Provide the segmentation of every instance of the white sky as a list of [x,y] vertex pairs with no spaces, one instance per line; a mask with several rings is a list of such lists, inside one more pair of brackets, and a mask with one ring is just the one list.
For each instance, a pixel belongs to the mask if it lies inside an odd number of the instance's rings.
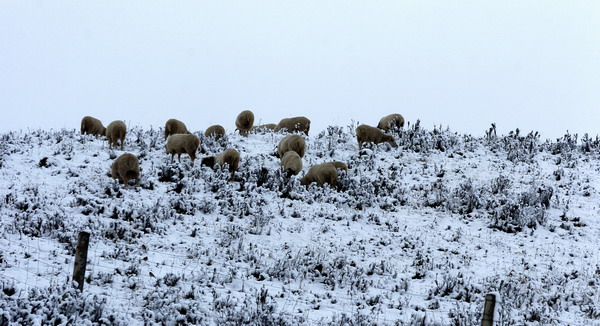
[[450,126],[451,130],[481,135],[495,121],[501,134],[518,127],[524,132],[539,130],[544,138],[556,138],[568,131],[600,135],[600,1],[513,0],[493,1],[376,1],[95,1],[34,1],[0,0],[0,111],[6,112],[0,122],[0,131],[40,128],[78,128],[83,115],[94,115],[106,124],[117,119],[136,125],[161,127],[168,118],[179,118],[193,130],[203,130],[211,124],[221,124],[228,130],[234,129],[234,119],[241,110],[251,109],[259,123],[275,123],[286,116],[305,115],[312,120],[312,135],[330,125],[348,126],[352,120],[374,125],[388,113],[402,113],[410,123],[420,119],[423,127]]

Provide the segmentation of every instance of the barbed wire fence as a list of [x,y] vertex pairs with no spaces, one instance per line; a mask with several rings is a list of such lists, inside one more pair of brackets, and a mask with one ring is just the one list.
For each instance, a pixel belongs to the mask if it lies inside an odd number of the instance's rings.
[[[238,288],[223,285],[233,283],[237,267],[213,257],[206,258],[224,269],[229,268],[229,273],[220,272],[216,267],[208,268],[206,262],[202,263],[201,259],[165,251],[145,249],[149,253],[173,258],[160,261],[145,256],[138,266],[141,270],[126,279],[135,281],[135,288],[131,288],[132,284],[111,277],[103,283],[86,282],[86,287],[92,287],[95,294],[103,294],[108,298],[116,299],[120,301],[112,307],[121,313],[128,314],[134,307],[132,303],[136,299],[144,300],[145,293],[152,293],[156,289],[155,285],[147,284],[148,276],[157,281],[169,274],[177,274],[181,277],[176,281],[193,289],[203,285],[200,281],[204,280],[210,281],[210,290],[226,295],[233,293],[247,293],[249,288],[258,291],[266,289],[274,292],[287,290],[286,295],[278,303],[278,316],[296,315],[314,323],[323,322],[325,313],[320,313],[321,317],[312,317],[310,312],[318,306],[319,312],[326,311],[353,317],[358,311],[360,305],[364,306],[365,292],[361,298],[349,291],[350,295],[337,293],[329,299],[336,302],[326,306],[322,304],[325,298],[308,299],[293,293],[306,293],[301,281],[296,287],[266,280],[259,281],[250,273],[240,273],[236,280],[242,283]],[[7,252],[23,254],[22,264],[10,264],[5,256],[4,267],[0,269],[2,278],[21,285],[19,297],[23,297],[29,289],[62,284],[71,281],[75,256],[64,252],[65,250],[57,247],[56,242],[40,238],[31,239],[27,236],[25,241],[14,242],[7,238],[4,248]],[[429,315],[433,322],[444,323],[452,311],[448,307],[460,308],[461,302],[453,299],[408,291],[397,291],[371,284],[369,289],[379,291],[378,295],[387,295],[389,299],[404,299],[406,303],[417,300],[426,301],[435,300],[446,304],[444,309],[429,309],[422,311],[425,315]],[[101,243],[97,241],[88,249],[91,254],[86,258],[90,262],[87,268],[89,281],[91,276],[103,273],[110,276],[121,275],[127,268],[126,263],[112,258],[112,264],[106,262],[99,247]],[[554,317],[553,321],[565,325],[581,326],[590,324],[585,321],[577,322]],[[377,311],[376,318],[387,318],[385,305],[381,304],[382,311]],[[498,310],[501,306],[510,307],[503,300],[495,301]],[[6,272],[11,269],[19,271],[19,278]],[[115,294],[115,290],[121,292],[128,287],[127,296]],[[505,321],[497,320],[493,325],[503,325]],[[43,257],[51,257],[61,258],[50,261]],[[146,277],[140,275],[142,268]],[[205,274],[204,279],[196,277]]]

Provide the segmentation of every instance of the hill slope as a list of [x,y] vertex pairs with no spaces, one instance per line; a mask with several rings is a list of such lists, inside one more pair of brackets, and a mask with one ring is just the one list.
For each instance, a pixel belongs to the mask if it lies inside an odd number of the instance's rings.
[[[278,170],[278,159],[271,154],[283,134],[252,134],[247,138],[232,133],[221,143],[204,140],[202,146],[210,155],[234,146],[242,155],[240,170],[232,181],[227,173],[191,165],[187,154],[173,164],[165,153],[161,130],[132,129],[127,136],[126,151],[139,155],[142,172],[141,186],[126,189],[107,176],[114,158],[123,151],[109,151],[105,141],[70,130],[11,132],[0,135],[0,269],[3,290],[0,294],[0,321],[27,323],[46,321],[119,324],[165,323],[226,324],[252,323],[303,324],[418,324],[461,325],[480,323],[485,293],[499,294],[498,320],[507,324],[556,324],[591,325],[600,317],[600,283],[598,199],[600,146],[597,140],[568,135],[554,142],[540,140],[537,134],[497,136],[489,131],[484,138],[458,134],[442,129],[426,130],[416,125],[398,134],[398,149],[383,145],[358,153],[353,127],[330,127],[326,132],[309,137],[304,172],[310,165],[335,159],[349,163],[349,173],[341,175],[337,189],[300,186],[297,179],[286,180]],[[79,231],[91,232],[86,284],[82,295],[68,285],[72,271],[74,251]]]

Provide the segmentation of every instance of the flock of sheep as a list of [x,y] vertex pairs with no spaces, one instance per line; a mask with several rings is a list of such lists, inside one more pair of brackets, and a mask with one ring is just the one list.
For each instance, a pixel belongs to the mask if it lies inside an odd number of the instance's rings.
[[[284,137],[277,146],[277,152],[283,172],[289,177],[299,174],[303,169],[302,159],[306,150],[306,143],[304,137],[298,134],[303,133],[308,136],[310,125],[310,120],[303,116],[283,119],[277,124],[265,124],[254,127],[254,114],[248,110],[244,110],[238,115],[235,122],[236,130],[243,136],[247,137],[251,131],[284,131],[292,134]],[[182,154],[188,154],[192,161],[193,167],[200,141],[196,135],[191,134],[184,123],[175,119],[170,119],[165,123],[164,136],[167,141],[166,146],[166,152],[171,155],[171,163],[177,153],[179,161]],[[391,114],[382,118],[376,128],[363,124],[356,127],[356,133],[359,149],[366,143],[389,143],[392,147],[397,147],[394,137],[386,132],[404,127],[404,118],[399,114]],[[86,115],[81,121],[81,134],[87,134],[105,136],[111,149],[120,143],[120,149],[123,150],[127,130],[124,121],[113,121],[106,127],[97,119]],[[321,186],[327,183],[332,187],[336,185],[339,170],[348,171],[346,163],[335,161],[311,166],[308,171],[300,180],[301,185],[308,185],[314,182]],[[112,177],[124,183],[127,188],[130,180],[135,180],[139,185],[140,177],[139,159],[134,155],[127,153],[120,156],[112,163],[111,173]],[[232,174],[239,168],[240,154],[235,148],[229,148],[219,154],[203,158],[200,164],[213,168],[217,166],[223,167],[227,166]],[[206,129],[204,136],[217,140],[225,136],[225,129],[219,125],[213,125]]]

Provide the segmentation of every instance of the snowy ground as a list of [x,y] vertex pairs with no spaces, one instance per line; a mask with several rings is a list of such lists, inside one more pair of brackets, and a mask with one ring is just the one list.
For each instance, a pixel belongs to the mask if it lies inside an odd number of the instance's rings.
[[[301,186],[296,178],[287,181],[278,170],[278,159],[272,155],[282,133],[251,134],[247,139],[231,133],[224,142],[202,141],[207,156],[233,146],[242,153],[240,170],[232,181],[228,173],[191,165],[186,154],[179,163],[170,164],[161,130],[142,130],[135,127],[128,133],[125,151],[139,155],[142,169],[141,186],[126,189],[107,176],[113,159],[123,151],[109,151],[105,141],[70,130],[0,134],[0,267],[2,291],[0,295],[0,324],[65,323],[143,324],[147,323],[186,324],[332,324],[466,325],[480,323],[485,293],[499,293],[497,316],[501,324],[556,325],[600,325],[599,197],[600,181],[600,141],[568,135],[556,141],[542,141],[537,134],[495,136],[492,131],[482,136],[459,135],[441,127],[429,131],[414,125],[398,134],[398,149],[383,144],[359,153],[352,127],[330,127],[326,132],[308,137],[304,167],[334,159],[349,163],[349,173],[341,175],[337,189]],[[81,295],[69,285],[78,232],[90,231],[91,237],[84,291]]]

